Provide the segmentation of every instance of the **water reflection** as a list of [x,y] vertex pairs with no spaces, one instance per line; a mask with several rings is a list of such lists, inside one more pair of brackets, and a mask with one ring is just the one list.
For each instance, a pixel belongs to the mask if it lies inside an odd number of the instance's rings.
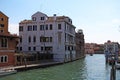
[[[105,61],[104,55],[95,55],[91,56],[87,55],[85,59],[83,59],[73,62],[62,65],[50,67],[48,68],[43,68],[31,70],[23,72],[20,72],[14,75],[6,76],[7,77],[2,77],[0,80],[110,80],[109,78],[110,68],[112,68],[108,65],[105,65],[104,61]],[[120,71],[117,71],[117,80],[120,80],[119,76],[120,72]]]

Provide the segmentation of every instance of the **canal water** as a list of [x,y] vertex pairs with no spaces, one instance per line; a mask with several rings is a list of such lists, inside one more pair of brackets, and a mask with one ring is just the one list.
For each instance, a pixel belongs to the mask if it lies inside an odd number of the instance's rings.
[[[111,66],[105,64],[105,59],[103,54],[96,54],[92,56],[88,55],[87,54],[86,58],[72,62],[61,65],[54,66],[46,68],[41,68],[27,71],[21,72],[19,72],[16,74],[11,75],[2,77],[1,76],[0,80],[110,80],[110,72]],[[115,80],[120,80],[120,70],[117,70],[116,73],[117,79]]]

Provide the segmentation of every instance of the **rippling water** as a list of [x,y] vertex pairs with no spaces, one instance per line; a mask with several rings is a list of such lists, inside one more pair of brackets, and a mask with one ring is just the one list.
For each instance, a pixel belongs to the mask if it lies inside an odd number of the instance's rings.
[[[36,69],[23,72],[19,72],[16,74],[7,76],[0,78],[0,80],[110,80],[110,68],[112,68],[108,65],[105,65],[104,60],[105,62],[104,57],[104,55],[97,55],[99,54],[91,56],[87,55],[85,59],[78,60],[74,62],[69,63],[62,65],[55,66],[51,67],[45,68]],[[117,79],[115,80],[120,80],[120,71],[117,71]]]

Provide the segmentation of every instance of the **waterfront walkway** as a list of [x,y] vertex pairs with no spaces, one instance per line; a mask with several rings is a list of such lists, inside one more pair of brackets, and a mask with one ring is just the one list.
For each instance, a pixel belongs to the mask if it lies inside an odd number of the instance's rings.
[[18,71],[18,72],[28,70],[39,68],[43,68],[52,66],[56,65],[63,64],[62,62],[48,61],[41,61],[40,63],[34,64],[24,65],[18,66],[14,66],[4,67],[4,69],[14,69]]
[[20,71],[28,70],[38,68],[42,68],[56,65],[63,64],[62,62],[58,62],[52,61],[53,62],[49,61],[51,62],[42,62],[38,64],[34,64],[28,65],[17,66],[13,67],[15,70]]

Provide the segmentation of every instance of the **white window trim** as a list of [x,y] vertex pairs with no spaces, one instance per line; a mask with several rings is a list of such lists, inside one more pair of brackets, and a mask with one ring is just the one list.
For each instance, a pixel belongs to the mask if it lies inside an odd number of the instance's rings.
[[[7,44],[6,47],[2,47],[0,43],[0,47],[3,48],[8,48],[8,38],[2,38],[5,40],[6,39],[7,40]],[[0,42],[1,42],[1,41],[0,40]]]
[[[4,55],[0,56],[0,63],[9,63],[8,62],[8,55]],[[3,62],[1,62],[1,57],[3,57]],[[7,58],[6,62],[5,61],[5,56]]]

